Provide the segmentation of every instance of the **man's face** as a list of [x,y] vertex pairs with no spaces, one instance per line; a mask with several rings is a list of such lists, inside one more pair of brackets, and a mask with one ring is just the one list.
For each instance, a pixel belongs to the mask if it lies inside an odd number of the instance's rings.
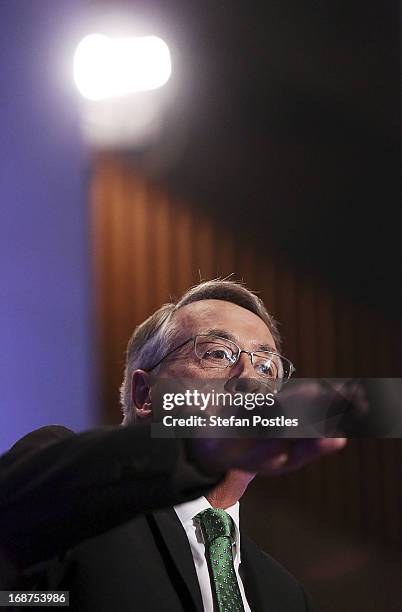
[[[189,304],[179,309],[175,314],[175,323],[180,330],[182,342],[199,334],[211,334],[231,339],[242,349],[250,352],[270,349],[276,351],[276,346],[268,327],[258,316],[246,309],[227,301],[208,299]],[[237,385],[239,379],[256,379],[256,374],[248,354],[242,353],[235,364],[224,369],[204,368],[195,354],[193,342],[188,342],[185,346],[175,351],[163,361],[156,374],[156,378],[195,379],[226,379],[225,386],[234,380]],[[137,370],[133,375],[133,401],[136,407],[136,414],[139,419],[149,419],[152,413],[148,382],[144,380],[145,371]],[[221,487],[226,493],[232,492],[234,496],[231,503],[240,498],[248,484],[254,478],[255,473],[233,468],[227,474]]]
[[[255,351],[269,348],[276,351],[276,346],[272,336],[267,326],[258,316],[246,309],[230,302],[212,299],[192,303],[179,309],[175,315],[175,321],[182,334],[183,341],[198,334],[204,334],[212,332],[216,335],[230,336],[240,348],[249,351]],[[193,345],[190,341],[187,345],[175,352],[163,362],[159,376],[187,379],[195,378],[200,379],[234,379],[237,385],[239,379],[256,379],[256,374],[249,355],[242,352],[236,365],[221,370],[202,368],[199,360],[195,354]],[[230,470],[225,479],[225,488],[239,492],[238,497],[242,495],[244,490],[255,475],[255,472],[247,472],[243,470]]]
[[[276,351],[275,343],[267,326],[257,315],[242,307],[227,301],[211,299],[207,299],[189,304],[179,309],[175,314],[175,322],[184,341],[198,334],[214,333],[214,335],[228,337],[234,341],[240,348],[249,351],[256,351],[269,348]],[[237,363],[230,367],[220,370],[205,368],[201,367],[200,360],[195,356],[193,344],[190,342],[182,348],[176,351],[164,361],[159,374],[164,377],[169,376],[179,378],[246,378],[250,379],[256,377],[249,355],[242,353]]]

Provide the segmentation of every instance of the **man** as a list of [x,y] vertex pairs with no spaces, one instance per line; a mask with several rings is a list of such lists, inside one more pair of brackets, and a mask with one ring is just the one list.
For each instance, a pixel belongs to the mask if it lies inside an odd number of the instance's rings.
[[[17,569],[13,588],[70,591],[70,610],[89,611],[166,611],[259,610],[298,612],[312,610],[302,587],[284,569],[257,548],[239,529],[239,501],[257,471],[276,475],[297,468],[324,453],[343,446],[343,439],[301,441],[233,439],[160,439],[150,437],[154,381],[161,377],[186,378],[223,378],[239,390],[261,375],[260,362],[266,354],[268,363],[287,364],[279,354],[280,340],[277,327],[260,300],[242,285],[228,281],[208,281],[188,291],[177,304],[165,305],[135,330],[128,347],[125,375],[121,391],[124,417],[122,427],[90,431],[78,435],[62,427],[45,427],[25,436],[0,461],[0,532],[1,550]],[[210,367],[211,352],[197,353],[198,338],[220,338],[229,349],[213,355],[213,359],[229,359],[221,368]],[[219,534],[211,536],[216,523]]]

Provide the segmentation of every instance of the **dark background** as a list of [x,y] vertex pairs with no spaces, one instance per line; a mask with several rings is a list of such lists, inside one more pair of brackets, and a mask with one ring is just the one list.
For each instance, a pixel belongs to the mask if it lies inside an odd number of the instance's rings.
[[167,174],[171,187],[215,215],[222,224],[240,227],[246,238],[272,248],[300,269],[315,273],[358,300],[368,301],[392,316],[400,317],[401,296],[398,211],[399,207],[399,19],[397,3],[349,2],[162,2],[112,2],[93,2],[93,6],[106,11],[113,5],[143,16],[158,26],[171,48],[174,69],[172,79],[180,94],[168,113],[159,145],[177,138],[182,150]]

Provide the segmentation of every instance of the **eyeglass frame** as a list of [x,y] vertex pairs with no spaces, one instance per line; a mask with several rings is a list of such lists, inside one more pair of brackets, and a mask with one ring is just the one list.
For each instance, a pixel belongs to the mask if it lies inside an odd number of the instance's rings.
[[202,358],[198,356],[195,349],[197,337],[212,337],[229,342],[235,346],[238,350],[236,360],[232,363],[227,365],[222,368],[217,367],[217,369],[225,369],[233,366],[237,364],[242,353],[244,353],[250,356],[251,363],[253,366],[253,355],[260,353],[268,353],[272,355],[275,355],[289,363],[289,376],[284,380],[285,384],[289,380],[296,370],[293,364],[290,360],[279,353],[272,351],[261,350],[259,351],[248,351],[239,347],[234,341],[212,334],[198,334],[189,338],[181,344],[171,350],[155,364],[151,367],[143,370],[147,372],[150,372],[163,362],[167,357],[187,344],[188,342],[193,341],[193,349],[196,356],[201,362]]

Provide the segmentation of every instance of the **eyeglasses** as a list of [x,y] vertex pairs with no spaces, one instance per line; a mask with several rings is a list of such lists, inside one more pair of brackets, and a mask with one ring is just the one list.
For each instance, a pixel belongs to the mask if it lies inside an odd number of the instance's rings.
[[192,341],[195,354],[199,360],[201,367],[206,368],[224,369],[235,365],[238,361],[242,353],[249,355],[253,366],[257,376],[263,380],[276,381],[276,388],[279,389],[292,375],[295,371],[293,364],[286,358],[278,353],[271,351],[258,351],[252,352],[242,349],[230,340],[218,336],[207,334],[200,334],[187,339],[181,344],[170,351],[148,370],[149,372],[155,368],[164,360],[173,353]]

